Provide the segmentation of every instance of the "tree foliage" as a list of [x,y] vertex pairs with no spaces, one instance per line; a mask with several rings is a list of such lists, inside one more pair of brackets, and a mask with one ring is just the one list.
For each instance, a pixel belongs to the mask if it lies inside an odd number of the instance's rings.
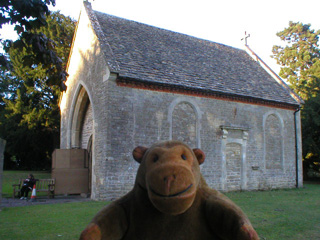
[[[29,67],[41,65],[47,72],[48,78],[48,82],[52,85],[57,85],[61,87],[61,89],[65,90],[65,82],[67,74],[63,65],[63,62],[55,50],[55,42],[44,33],[40,31],[34,31],[34,30],[46,25],[46,17],[50,12],[48,8],[49,5],[55,5],[55,0],[2,0],[0,3],[0,28],[4,24],[10,24],[15,26],[15,30],[19,37],[17,41],[5,41],[5,45],[9,47],[13,46],[21,50],[25,50],[27,54],[23,59],[23,63]],[[0,65],[6,68],[10,68],[10,62],[5,55],[0,55]]]
[[317,31],[310,29],[311,24],[307,24],[290,22],[289,27],[276,34],[282,40],[286,42],[286,47],[278,46],[273,46],[273,56],[282,67],[279,74],[282,78],[287,80],[294,91],[299,94],[302,98],[306,100],[310,97],[315,96],[320,92],[320,85],[319,81],[320,77],[320,62],[319,39],[320,30]]
[[305,24],[298,22],[290,22],[289,27],[278,33],[277,36],[286,43],[286,47],[280,46],[273,46],[273,56],[282,67],[281,68],[279,75],[288,82],[290,86],[305,102],[301,112],[302,124],[302,132],[303,152],[304,166],[308,168],[310,167],[319,170],[320,156],[320,55],[319,40],[320,30],[316,31],[310,28],[311,24]]
[[[37,55],[39,53],[31,51],[32,47],[25,42],[23,48],[7,41],[5,45],[5,48],[10,65],[10,71],[3,71],[0,77],[0,93],[2,96],[2,106],[0,120],[0,136],[7,140],[5,165],[8,169],[14,165],[22,168],[37,169],[50,168],[51,154],[54,148],[58,146],[59,141],[60,113],[58,104],[61,91],[59,87],[52,80],[45,65],[41,64],[25,64],[26,60]],[[63,65],[66,65],[72,41],[75,23],[72,19],[63,15],[58,12],[53,12],[46,18],[46,25],[40,27],[36,29],[31,29],[28,33],[35,35],[44,35],[49,37],[51,42],[55,45],[55,50],[61,60]]]

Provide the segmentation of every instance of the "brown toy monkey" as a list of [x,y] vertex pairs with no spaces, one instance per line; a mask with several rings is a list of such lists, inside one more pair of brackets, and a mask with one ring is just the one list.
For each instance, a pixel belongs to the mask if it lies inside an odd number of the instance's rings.
[[149,148],[141,147],[136,147],[133,152],[133,157],[140,165],[133,190],[104,208],[96,215],[81,235],[80,240],[181,240],[210,240],[219,239],[242,240],[258,240],[259,238],[248,219],[238,206],[221,193],[208,187],[200,172],[199,165],[205,161],[205,154],[199,149],[191,149],[182,142],[174,141],[168,141],[156,144]]

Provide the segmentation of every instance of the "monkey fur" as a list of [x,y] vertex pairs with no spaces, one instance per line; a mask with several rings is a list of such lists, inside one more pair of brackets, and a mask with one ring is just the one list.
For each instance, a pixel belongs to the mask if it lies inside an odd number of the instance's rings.
[[133,157],[140,165],[136,177],[135,185],[129,193],[105,207],[96,215],[86,229],[81,233],[80,240],[213,240],[217,239],[240,240],[256,240],[260,239],[249,220],[239,207],[223,194],[213,189],[209,188],[201,174],[199,165],[205,161],[205,155],[201,149],[190,149],[186,144],[176,141],[167,141],[155,144],[149,148],[138,146],[133,151]]

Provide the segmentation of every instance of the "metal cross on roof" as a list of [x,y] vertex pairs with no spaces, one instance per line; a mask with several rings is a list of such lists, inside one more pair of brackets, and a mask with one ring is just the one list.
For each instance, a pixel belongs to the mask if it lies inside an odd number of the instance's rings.
[[245,45],[247,46],[248,45],[247,42],[247,38],[251,37],[250,36],[250,34],[247,34],[246,30],[245,32],[245,37],[241,39],[242,40],[240,41],[245,40]]

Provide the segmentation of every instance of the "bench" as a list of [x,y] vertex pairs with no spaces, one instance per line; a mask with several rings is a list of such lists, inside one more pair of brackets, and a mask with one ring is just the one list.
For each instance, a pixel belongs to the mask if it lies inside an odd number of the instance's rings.
[[[55,183],[55,179],[36,179],[36,192],[47,192],[48,194],[48,198],[54,198]],[[17,197],[19,198],[21,197],[21,193],[20,191],[22,187],[24,179],[19,179],[19,183],[18,184],[14,184],[12,185],[13,189],[13,198]]]

